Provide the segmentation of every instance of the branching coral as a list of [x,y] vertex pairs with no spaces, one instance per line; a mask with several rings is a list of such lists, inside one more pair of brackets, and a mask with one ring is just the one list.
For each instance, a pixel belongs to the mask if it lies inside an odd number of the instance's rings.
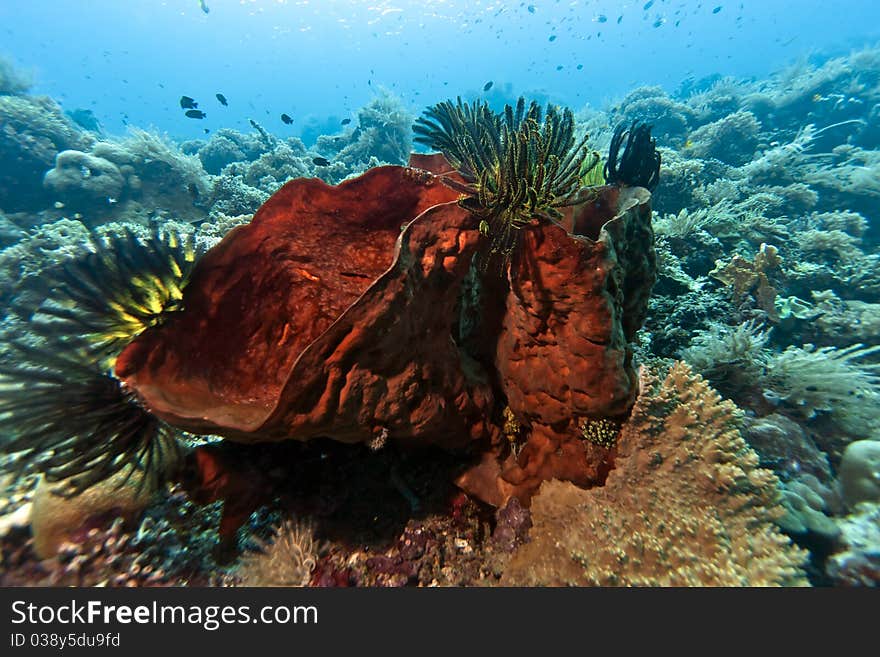
[[531,541],[517,549],[501,581],[506,585],[725,586],[805,585],[804,571],[800,570],[806,554],[791,545],[774,524],[782,513],[775,475],[758,466],[758,457],[739,436],[737,408],[721,398],[683,363],[676,363],[662,382],[642,370],[642,393],[618,440],[615,465],[603,486],[584,491],[561,481],[545,483],[532,505]]
[[[382,90],[379,96],[366,106],[359,110],[357,124],[335,134],[325,134],[318,137],[315,147],[316,151],[330,160],[331,164],[314,167],[313,175],[333,184],[363,172],[367,169],[384,164],[405,164],[408,160],[411,147],[411,133],[412,117],[399,99],[386,90]],[[306,161],[312,167],[312,155]]]
[[275,144],[268,144],[262,134],[244,134],[228,128],[223,128],[214,133],[206,144],[204,141],[198,150],[198,156],[205,170],[210,174],[219,175],[224,167],[234,162],[253,161],[268,150]]

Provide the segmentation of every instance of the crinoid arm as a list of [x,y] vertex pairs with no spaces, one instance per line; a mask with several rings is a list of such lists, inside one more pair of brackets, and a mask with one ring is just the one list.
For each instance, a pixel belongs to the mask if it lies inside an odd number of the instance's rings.
[[127,227],[120,232],[104,235],[92,234],[88,253],[46,274],[46,283],[51,294],[34,316],[31,326],[36,334],[51,337],[79,336],[92,351],[103,356],[114,356],[133,338],[149,327],[160,323],[167,315],[180,307],[183,291],[196,260],[196,252],[191,237],[171,231],[155,230],[144,236],[137,235]]
[[659,182],[661,156],[656,147],[656,142],[651,136],[651,125],[634,121],[628,128],[622,123],[618,125],[614,132],[610,145],[608,158],[605,165],[604,173],[607,184],[646,187],[650,192],[654,190]]
[[113,374],[114,359],[129,341],[145,330],[160,323],[181,306],[184,288],[197,258],[191,240],[173,232],[154,231],[141,237],[128,228],[117,234],[93,235],[83,256],[47,273],[41,285],[51,293],[32,315],[30,333],[5,345],[0,367],[0,467],[17,473],[42,472],[49,481],[64,481],[63,491],[75,494],[127,468],[121,486],[138,470],[143,470],[142,485],[156,481],[178,457],[180,448],[173,431],[152,415]]
[[129,468],[129,476],[137,470],[144,470],[141,486],[157,480],[180,455],[180,448],[172,431],[143,408],[133,394],[125,390],[121,383],[90,360],[89,345],[76,339],[63,341],[14,342],[10,344],[5,361],[0,364],[0,445],[4,454],[2,469],[19,473],[42,472],[50,482],[64,481],[63,493],[76,494],[124,469]]

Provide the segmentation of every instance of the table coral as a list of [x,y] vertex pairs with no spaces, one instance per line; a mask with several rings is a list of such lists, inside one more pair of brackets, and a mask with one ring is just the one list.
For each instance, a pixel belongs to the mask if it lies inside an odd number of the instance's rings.
[[585,490],[557,481],[545,483],[533,501],[531,541],[518,549],[500,583],[508,585],[686,585],[725,586],[802,585],[806,583],[801,567],[806,553],[792,546],[773,524],[781,514],[776,476],[758,466],[758,457],[739,436],[737,407],[723,400],[683,363],[676,363],[662,382],[644,369],[641,375],[642,392],[618,442],[614,467],[603,486]]

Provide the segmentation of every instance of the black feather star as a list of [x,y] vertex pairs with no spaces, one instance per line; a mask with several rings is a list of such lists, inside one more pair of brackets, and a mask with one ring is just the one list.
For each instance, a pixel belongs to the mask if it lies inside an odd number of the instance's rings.
[[118,233],[104,236],[92,235],[88,250],[83,256],[47,273],[41,286],[52,293],[37,309],[29,325],[32,333],[8,344],[0,368],[0,449],[6,456],[0,467],[19,473],[42,472],[49,481],[64,481],[62,492],[75,494],[126,469],[122,485],[138,470],[142,470],[141,485],[156,481],[180,455],[180,446],[172,429],[150,414],[112,373],[116,356],[136,335],[160,323],[181,306],[184,290],[197,257],[191,238],[167,231],[138,236],[127,228]]
[[[659,182],[661,155],[656,149],[656,142],[651,136],[651,126],[635,121],[628,128],[623,124],[618,125],[612,137],[604,172],[607,184],[645,187],[650,191],[654,190]],[[619,152],[623,145],[623,153]]]
[[6,361],[0,364],[0,427],[3,431],[0,445],[7,457],[3,469],[17,473],[42,472],[50,482],[63,481],[62,493],[76,494],[126,468],[129,473],[120,486],[137,470],[143,471],[142,485],[159,478],[180,455],[180,448],[172,430],[146,411],[111,373],[102,371],[92,360],[88,344],[78,340],[33,342],[11,342]]
[[34,332],[47,338],[77,336],[86,340],[90,349],[99,355],[114,357],[128,342],[147,328],[161,323],[169,314],[180,308],[185,287],[197,258],[192,238],[168,231],[154,231],[145,236],[138,236],[126,227],[119,233],[105,236],[91,235],[90,251],[83,256],[45,274],[45,284],[52,292],[34,316],[31,326]]

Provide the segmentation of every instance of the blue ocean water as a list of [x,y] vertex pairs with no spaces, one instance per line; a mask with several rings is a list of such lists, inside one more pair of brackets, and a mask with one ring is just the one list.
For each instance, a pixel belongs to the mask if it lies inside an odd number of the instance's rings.
[[[295,136],[310,119],[337,123],[367,103],[381,86],[390,90],[417,114],[426,106],[450,96],[477,96],[488,81],[495,83],[487,98],[498,102],[524,95],[548,99],[578,109],[586,104],[599,107],[642,84],[660,85],[672,92],[684,79],[708,76],[763,77],[796,61],[845,53],[880,39],[880,8],[869,0],[829,3],[822,0],[595,1],[403,0],[205,0],[206,13],[198,0],[96,0],[77,2],[62,0],[0,1],[0,51],[36,74],[34,91],[54,97],[65,109],[90,108],[110,133],[122,133],[126,124],[154,128],[179,138],[202,136],[204,127],[247,129],[249,117],[282,134]],[[187,119],[177,104],[181,94],[196,98],[208,116],[203,120]],[[229,98],[225,108],[214,99],[217,92]],[[289,127],[279,120],[283,112],[295,119]]]
[[[0,0],[0,585],[725,585],[880,586],[880,8],[868,0],[609,1]],[[404,166],[417,149],[442,150],[457,173],[426,157]],[[519,99],[541,123],[494,113]],[[62,485],[92,493],[59,501]],[[460,95],[473,106],[437,105]],[[473,108],[484,121],[457,121]]]

